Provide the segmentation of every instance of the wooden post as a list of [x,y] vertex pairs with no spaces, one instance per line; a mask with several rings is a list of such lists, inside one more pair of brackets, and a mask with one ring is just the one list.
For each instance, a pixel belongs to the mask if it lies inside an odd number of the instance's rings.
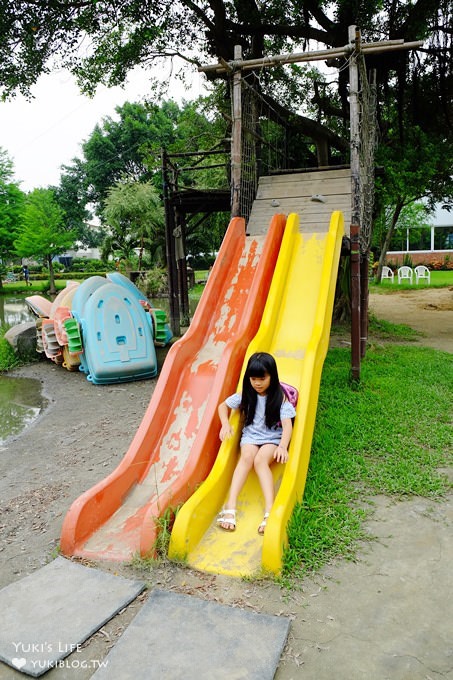
[[[240,205],[241,164],[242,125],[241,88],[241,71],[239,67],[234,71],[233,80],[232,107],[232,135],[231,158],[231,217],[241,216]],[[242,50],[241,46],[236,45],[234,49],[234,60],[242,60]]]
[[170,200],[170,192],[166,152],[162,149],[161,158],[163,185],[163,191],[165,214],[165,229],[166,251],[169,293],[170,315],[170,325],[175,336],[180,336],[180,316],[178,290],[178,274],[175,253],[175,245],[173,233],[175,226],[174,214],[173,207]]
[[351,249],[350,253],[351,263],[350,271],[351,279],[351,375],[354,380],[360,380],[360,344],[361,326],[360,303],[360,256],[359,233],[360,229],[357,224],[351,224],[350,229],[350,233]]
[[368,313],[369,291],[369,249],[366,253],[361,255],[360,266],[360,354],[361,358],[365,358],[368,335]]
[[[358,99],[359,83],[357,63],[353,53],[350,58],[349,67],[350,138],[351,148],[351,221],[350,233],[351,243],[351,365],[352,377],[356,380],[360,379],[361,312],[360,305],[361,296],[360,265],[360,172],[359,149],[360,140],[359,131],[359,103]],[[360,47],[360,36],[355,26],[349,26],[348,31],[349,43],[354,49]]]
[[187,269],[187,265],[185,253],[186,243],[185,245],[186,226],[185,215],[176,211],[176,218],[177,226],[181,227],[182,252],[179,252],[178,246],[176,246],[176,252],[179,281],[180,303],[180,314],[183,326],[188,326],[190,322],[189,299],[188,290]]

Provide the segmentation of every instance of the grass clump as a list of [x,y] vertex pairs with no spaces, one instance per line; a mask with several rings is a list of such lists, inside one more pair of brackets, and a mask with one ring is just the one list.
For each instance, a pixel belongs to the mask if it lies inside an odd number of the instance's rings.
[[[161,516],[153,518],[154,523],[156,527],[156,539],[152,548],[148,555],[142,556],[138,553],[134,554],[131,561],[131,566],[137,569],[150,569],[164,562],[168,559],[168,551],[172,530],[176,515],[182,505],[175,507],[167,507]],[[177,561],[184,564],[184,558],[182,557]]]
[[16,353],[13,348],[5,338],[4,336],[7,330],[8,330],[8,326],[0,327],[0,372],[4,372],[19,366],[22,362]]
[[382,319],[377,319],[373,314],[369,314],[369,334],[381,339],[405,342],[415,341],[424,334],[416,330],[405,324],[395,324]]
[[[373,337],[382,340],[397,342],[411,342],[416,340],[425,334],[405,324],[397,324],[381,319],[370,313],[369,318],[368,329],[369,337]],[[331,335],[336,335],[345,339],[349,342],[351,332],[350,323],[345,323],[337,322],[331,326]]]
[[329,350],[324,367],[312,451],[303,501],[296,506],[288,527],[289,545],[284,557],[284,574],[298,575],[317,569],[335,557],[353,558],[360,540],[370,540],[370,535],[364,530],[363,522],[370,510],[370,499],[374,493],[404,497],[417,495],[437,499],[441,498],[451,486],[439,469],[451,464],[453,448],[450,407],[453,395],[453,364],[451,355],[426,348],[389,345],[369,350],[363,364],[359,389],[353,390],[349,384],[350,354],[346,348]]

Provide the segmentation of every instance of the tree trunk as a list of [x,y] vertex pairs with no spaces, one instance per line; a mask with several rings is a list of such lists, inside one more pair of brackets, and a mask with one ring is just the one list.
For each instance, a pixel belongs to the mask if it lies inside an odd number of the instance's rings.
[[351,320],[351,301],[350,278],[350,256],[341,256],[340,261],[336,286],[333,314],[333,321],[340,324],[348,324]]
[[393,234],[401,212],[404,205],[403,201],[399,201],[396,205],[394,210],[392,216],[381,250],[378,266],[376,273],[376,282],[379,283],[381,282],[382,271]]
[[55,295],[57,291],[56,290],[55,283],[53,266],[52,261],[52,255],[48,255],[49,280],[50,285],[49,290],[49,294],[51,295]]

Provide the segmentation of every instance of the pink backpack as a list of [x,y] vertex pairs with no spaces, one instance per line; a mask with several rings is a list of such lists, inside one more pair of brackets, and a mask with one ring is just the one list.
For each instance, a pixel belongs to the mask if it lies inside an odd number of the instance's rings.
[[297,404],[298,398],[298,390],[294,387],[290,385],[283,382],[280,382],[281,387],[287,399],[295,408]]
[[[283,391],[285,396],[290,403],[296,408],[297,403],[298,399],[298,390],[294,387],[286,383],[280,382],[280,385]],[[277,423],[277,427],[281,427],[281,422]],[[294,416],[291,421],[294,423]]]

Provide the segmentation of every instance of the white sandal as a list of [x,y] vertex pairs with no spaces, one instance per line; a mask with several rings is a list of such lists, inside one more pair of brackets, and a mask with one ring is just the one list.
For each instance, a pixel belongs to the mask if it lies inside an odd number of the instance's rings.
[[[217,518],[217,523],[222,530],[233,532],[236,528],[236,509],[223,509],[219,514]],[[221,525],[226,524],[230,525],[229,529]]]
[[264,515],[263,521],[261,523],[258,528],[258,533],[261,535],[263,535],[267,524],[267,520],[269,517],[270,512],[266,512]]

